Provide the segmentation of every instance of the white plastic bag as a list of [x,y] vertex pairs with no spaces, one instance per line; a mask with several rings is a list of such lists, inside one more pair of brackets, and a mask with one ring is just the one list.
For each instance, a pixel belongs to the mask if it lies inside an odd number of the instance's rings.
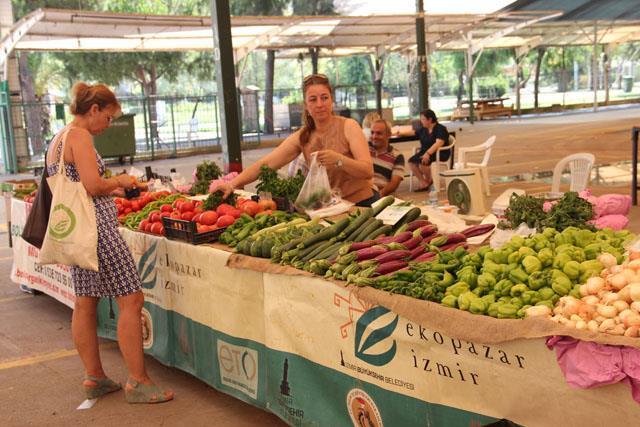
[[526,223],[522,223],[517,229],[509,229],[503,230],[496,228],[490,240],[490,246],[494,249],[498,249],[508,242],[514,235],[518,235],[523,237],[527,237],[532,234],[536,233],[536,229],[527,227]]
[[326,168],[317,161],[317,153],[311,153],[311,163],[309,171],[299,194],[295,202],[296,208],[302,211],[311,211],[320,209],[330,205],[332,202],[332,192]]
[[62,140],[61,154],[57,174],[46,179],[52,191],[52,199],[49,223],[38,258],[38,264],[61,264],[71,266],[76,266],[94,271],[99,271],[97,251],[97,230],[95,206],[92,198],[87,192],[82,183],[73,181],[65,175],[64,152],[66,140],[66,133]]

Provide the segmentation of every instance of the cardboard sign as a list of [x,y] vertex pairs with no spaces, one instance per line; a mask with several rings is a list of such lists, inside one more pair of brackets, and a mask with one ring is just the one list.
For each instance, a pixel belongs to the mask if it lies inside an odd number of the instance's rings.
[[407,212],[413,208],[413,206],[402,206],[394,205],[386,208],[375,217],[381,220],[386,225],[394,225],[404,217],[407,213]]

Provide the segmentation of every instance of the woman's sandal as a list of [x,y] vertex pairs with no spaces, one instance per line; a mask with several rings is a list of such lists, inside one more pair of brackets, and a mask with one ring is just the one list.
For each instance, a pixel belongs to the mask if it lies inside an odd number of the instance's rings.
[[155,384],[145,384],[129,378],[125,388],[125,395],[128,403],[160,403],[172,400],[174,396],[172,392],[162,390]]
[[[117,383],[109,378],[107,377],[97,377],[89,375],[85,375],[85,381],[83,382],[83,386],[87,399],[95,399],[102,396],[112,392],[118,391],[122,388],[121,384]],[[86,384],[88,383],[94,383],[92,384]]]

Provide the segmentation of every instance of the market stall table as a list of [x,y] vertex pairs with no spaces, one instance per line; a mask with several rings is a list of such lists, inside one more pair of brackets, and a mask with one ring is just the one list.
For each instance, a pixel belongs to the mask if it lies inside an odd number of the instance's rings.
[[[165,364],[187,371],[215,388],[275,414],[291,425],[482,425],[503,417],[528,426],[552,426],[562,419],[563,425],[625,425],[640,414],[638,404],[632,400],[627,385],[617,384],[590,390],[576,390],[567,385],[553,353],[546,348],[544,339],[506,338],[503,342],[483,343],[469,338],[486,332],[472,326],[504,324],[512,332],[520,320],[500,321],[401,296],[392,296],[371,288],[356,288],[314,277],[305,272],[229,252],[221,245],[195,246],[129,230],[120,229],[133,254],[143,282],[145,297],[143,324],[145,351]],[[12,219],[15,242],[12,281],[43,291],[72,307],[74,297],[67,267],[36,265],[37,250],[18,238],[29,207],[23,201],[12,200]],[[105,299],[99,305],[99,330],[102,337],[116,339],[117,306]],[[448,334],[460,329],[461,335]]]

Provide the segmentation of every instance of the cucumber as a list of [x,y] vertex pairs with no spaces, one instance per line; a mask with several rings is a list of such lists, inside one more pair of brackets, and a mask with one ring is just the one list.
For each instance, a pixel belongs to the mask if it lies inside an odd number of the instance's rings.
[[326,249],[333,245],[335,242],[334,242],[330,240],[326,241],[320,242],[316,245],[314,245],[314,250],[312,250],[309,254],[302,258],[304,261],[308,261],[312,259],[317,255],[324,251]]
[[263,240],[259,239],[254,241],[251,245],[250,250],[250,256],[255,257],[259,257],[261,256],[262,246],[262,241]]
[[371,224],[375,222],[377,220],[373,217],[370,217],[356,229],[349,235],[343,240],[348,241],[355,241],[356,237],[365,229]]
[[271,256],[271,250],[275,243],[273,239],[272,239],[268,237],[263,240],[261,247],[261,254],[260,254],[262,258],[270,258]]
[[382,224],[383,224],[381,220],[374,220],[370,225],[359,233],[354,240],[356,242],[360,242],[364,240],[367,236],[373,233],[376,229],[381,228]]
[[377,216],[383,210],[387,207],[392,205],[395,199],[394,196],[386,196],[385,198],[381,199],[373,210],[373,216]]
[[336,222],[334,225],[326,228],[322,231],[309,237],[298,244],[298,248],[303,249],[312,245],[318,242],[328,240],[338,236],[338,234],[348,226],[350,221],[348,217],[346,217]]
[[361,211],[360,215],[353,219],[347,228],[342,231],[339,236],[343,239],[347,237],[356,230],[370,218],[374,215],[372,209],[366,209]]
[[343,242],[338,242],[333,244],[321,252],[312,259],[320,260],[324,260],[329,259],[334,256],[337,255],[338,250],[346,243]]
[[322,241],[314,243],[314,244],[303,249],[300,249],[298,253],[298,258],[303,259],[309,254],[313,252],[320,246],[327,241]]
[[283,253],[295,247],[300,243],[306,239],[303,237],[297,237],[285,244],[280,247],[279,250]]

